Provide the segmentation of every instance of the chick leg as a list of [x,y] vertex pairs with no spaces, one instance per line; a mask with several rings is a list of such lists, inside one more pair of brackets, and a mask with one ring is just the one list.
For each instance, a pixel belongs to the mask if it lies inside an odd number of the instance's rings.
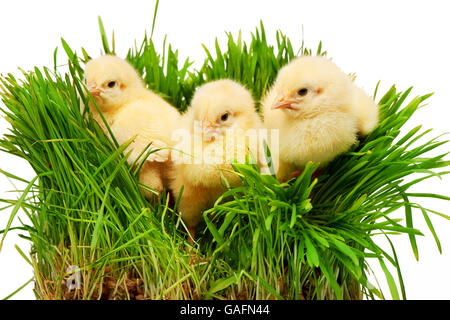
[[[290,174],[289,179],[295,178],[299,176],[303,173],[303,170],[299,170],[301,171],[296,171]],[[321,173],[321,169],[317,169],[311,176],[311,181],[312,181],[317,178],[320,174]]]
[[209,199],[205,196],[207,192],[205,188],[199,187],[195,187],[188,184],[184,186],[183,193],[178,205],[178,210],[187,228],[190,235],[188,241],[192,244],[196,232],[196,228],[202,217],[202,212],[208,205]]
[[146,161],[143,165],[141,169],[139,177],[139,181],[144,185],[154,190],[157,194],[148,190],[142,189],[142,191],[147,200],[151,200],[155,199],[158,195],[162,193],[163,189],[163,183],[160,165],[160,163],[154,162],[150,162]]
[[278,180],[281,182],[285,182],[291,178],[293,178],[289,176],[296,170],[295,166],[291,164],[284,161],[280,161],[282,160],[280,159],[279,167],[276,175]]
[[295,178],[299,176],[304,172],[302,171],[296,171],[292,173],[291,173],[288,180],[293,179],[291,178]]

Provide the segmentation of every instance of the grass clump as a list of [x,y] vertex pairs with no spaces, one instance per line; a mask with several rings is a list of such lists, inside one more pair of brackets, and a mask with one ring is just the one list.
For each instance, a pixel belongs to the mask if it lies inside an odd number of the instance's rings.
[[[229,189],[204,216],[205,220],[198,243],[192,247],[186,242],[185,231],[176,212],[176,202],[164,193],[155,203],[149,204],[141,194],[136,170],[127,164],[126,144],[120,146],[108,139],[94,120],[81,111],[90,98],[83,94],[83,63],[91,58],[83,48],[81,57],[62,39],[62,45],[68,57],[69,72],[61,75],[56,67],[23,72],[22,81],[10,74],[1,78],[2,111],[11,125],[11,131],[0,140],[0,150],[28,160],[37,175],[29,182],[13,173],[1,172],[28,185],[17,200],[3,199],[5,209],[12,209],[9,221],[2,232],[4,238],[20,208],[32,223],[17,227],[32,244],[29,261],[35,273],[35,293],[38,299],[239,299],[358,299],[363,296],[384,298],[384,294],[367,280],[370,270],[367,260],[377,258],[384,272],[393,298],[406,297],[392,235],[408,234],[414,254],[418,257],[416,236],[423,234],[413,227],[413,210],[421,211],[441,251],[441,245],[427,214],[432,213],[450,219],[447,215],[430,210],[410,200],[423,197],[450,199],[443,195],[408,193],[410,187],[426,179],[448,173],[440,170],[449,164],[444,153],[432,157],[427,155],[447,142],[435,139],[423,140],[430,130],[422,131],[419,126],[404,134],[401,128],[430,95],[416,97],[407,102],[411,89],[399,93],[393,86],[380,100],[380,123],[374,131],[332,162],[317,175],[317,164],[309,163],[302,175],[286,183],[279,183],[274,176],[262,175],[253,165],[234,165],[241,177],[243,186]],[[274,80],[279,69],[298,54],[314,54],[302,45],[296,53],[289,39],[278,30],[275,46],[268,45],[262,22],[248,44],[228,33],[225,50],[216,41],[214,54],[205,46],[205,60],[200,70],[191,70],[192,62],[188,59],[179,65],[178,52],[164,42],[162,55],[158,53],[151,38],[146,35],[141,45],[129,50],[126,58],[140,73],[148,87],[160,94],[181,111],[186,110],[196,87],[207,81],[223,78],[232,78],[246,85],[259,101]],[[78,289],[69,290],[67,284],[73,275],[71,266],[79,267],[81,284]],[[372,239],[381,234],[388,238],[392,246],[392,253],[385,252]],[[100,27],[104,52],[114,54],[114,38],[110,46],[100,19]],[[391,218],[392,211],[405,209],[405,222]],[[387,268],[390,263],[397,271],[397,281]],[[315,54],[324,54],[320,43]]]
[[[29,184],[19,200],[11,205],[16,209],[21,207],[33,225],[23,227],[33,245],[31,260],[36,272],[36,290],[40,298],[57,298],[66,296],[62,285],[67,268],[72,265],[80,267],[83,274],[83,287],[75,292],[76,297],[87,299],[106,296],[101,280],[108,275],[106,270],[114,270],[114,279],[134,278],[143,280],[143,292],[151,292],[151,296],[165,298],[191,298],[194,293],[181,290],[166,291],[172,286],[197,274],[192,268],[202,267],[190,265],[190,258],[183,248],[184,239],[176,229],[175,216],[171,212],[166,195],[161,196],[156,204],[150,207],[141,194],[135,173],[126,163],[126,156],[122,155],[125,145],[116,149],[94,121],[81,115],[78,96],[82,87],[74,85],[75,77],[67,75],[63,77],[35,69],[32,73],[24,74],[25,80],[19,82],[11,75],[1,80],[5,90],[10,92],[4,102],[6,107],[5,114],[12,127],[11,133],[5,136],[1,143],[2,149],[25,158],[31,164],[37,175]],[[161,273],[160,265],[169,266]],[[161,285],[148,287],[153,282]]]

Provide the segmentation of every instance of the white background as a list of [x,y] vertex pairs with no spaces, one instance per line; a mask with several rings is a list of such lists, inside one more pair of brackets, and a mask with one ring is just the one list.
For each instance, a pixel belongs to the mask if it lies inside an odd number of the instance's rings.
[[[433,136],[448,131],[450,115],[449,73],[450,67],[448,34],[450,26],[446,1],[272,1],[245,1],[241,0],[213,1],[172,1],[162,0],[159,7],[154,36],[155,43],[161,48],[164,34],[175,48],[179,48],[181,58],[188,56],[199,63],[205,58],[201,43],[212,49],[215,37],[224,45],[226,30],[236,34],[240,29],[247,40],[262,18],[270,41],[274,42],[275,29],[280,29],[291,38],[296,49],[300,46],[303,26],[306,45],[315,49],[320,39],[329,56],[345,71],[358,73],[356,83],[372,94],[377,82],[381,80],[380,93],[384,93],[394,83],[400,91],[414,85],[413,96],[435,91],[427,107],[417,113],[407,128],[421,124],[426,128],[434,128]],[[101,44],[96,16],[101,15],[108,35],[114,28],[118,55],[124,57],[128,48],[134,45],[134,38],[140,43],[146,30],[150,33],[153,16],[154,1],[41,1],[5,1],[0,3],[0,72],[19,74],[17,67],[28,70],[34,66],[53,66],[53,49],[60,44],[60,37],[64,37],[72,48],[78,50],[82,46],[94,57],[100,53]],[[398,236],[394,238],[409,299],[449,299],[450,271],[450,221],[432,215],[431,218],[442,244],[444,254],[439,253],[419,211],[414,213],[415,226],[426,235],[417,239],[420,259],[416,263],[406,236]],[[14,249],[16,243],[27,253],[30,245],[11,231],[0,254],[0,299],[5,297],[32,277],[32,270]],[[26,163],[6,154],[0,154],[0,168],[30,179],[34,174]],[[449,195],[449,178],[433,179],[418,186],[414,191],[433,192]],[[0,176],[0,198],[16,197],[10,190],[15,189],[10,181]],[[421,201],[424,206],[449,214],[447,202],[440,200]],[[31,284],[12,298],[17,299],[34,299]],[[387,298],[391,298],[383,275],[374,263],[374,269]],[[0,230],[6,225],[10,210],[0,211]],[[7,122],[0,118],[0,134],[7,132]],[[395,216],[402,217],[404,212],[398,212]],[[379,242],[389,249],[380,237]],[[63,54],[58,62],[63,63]],[[448,146],[440,150],[446,152]]]

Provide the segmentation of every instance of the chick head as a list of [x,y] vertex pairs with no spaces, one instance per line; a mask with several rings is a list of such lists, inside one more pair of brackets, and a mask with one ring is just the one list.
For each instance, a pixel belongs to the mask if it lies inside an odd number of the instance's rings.
[[269,107],[273,110],[279,110],[292,117],[301,117],[308,118],[317,116],[319,113],[338,110],[346,112],[350,105],[351,94],[352,90],[350,78],[343,72],[332,62],[324,57],[314,56],[301,56],[280,69],[273,88],[276,94],[275,99]]
[[99,108],[103,111],[109,111],[118,108],[132,98],[134,90],[145,87],[139,75],[133,67],[127,62],[115,56],[109,55],[104,55],[87,63],[85,69],[85,80],[87,89],[94,98]]
[[232,80],[224,79],[207,83],[198,88],[191,102],[192,114],[193,120],[201,124],[204,141],[214,141],[215,137],[220,136],[224,136],[227,130],[242,129],[248,129],[253,127],[257,120],[257,115],[254,101],[250,92],[242,85]]

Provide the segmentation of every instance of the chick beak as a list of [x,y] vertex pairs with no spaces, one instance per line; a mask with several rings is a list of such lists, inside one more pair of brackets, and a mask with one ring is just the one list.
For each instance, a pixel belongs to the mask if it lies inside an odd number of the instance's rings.
[[279,96],[275,102],[271,107],[272,110],[277,109],[296,109],[292,107],[292,104],[295,103],[295,100],[287,98],[284,96]]
[[91,95],[94,96],[99,96],[101,92],[100,87],[99,89],[96,83],[97,82],[90,82],[87,84],[87,88]]
[[211,122],[208,120],[203,120],[202,123],[202,127],[203,139],[206,141],[214,141],[216,136],[218,136],[220,133],[216,125]]

